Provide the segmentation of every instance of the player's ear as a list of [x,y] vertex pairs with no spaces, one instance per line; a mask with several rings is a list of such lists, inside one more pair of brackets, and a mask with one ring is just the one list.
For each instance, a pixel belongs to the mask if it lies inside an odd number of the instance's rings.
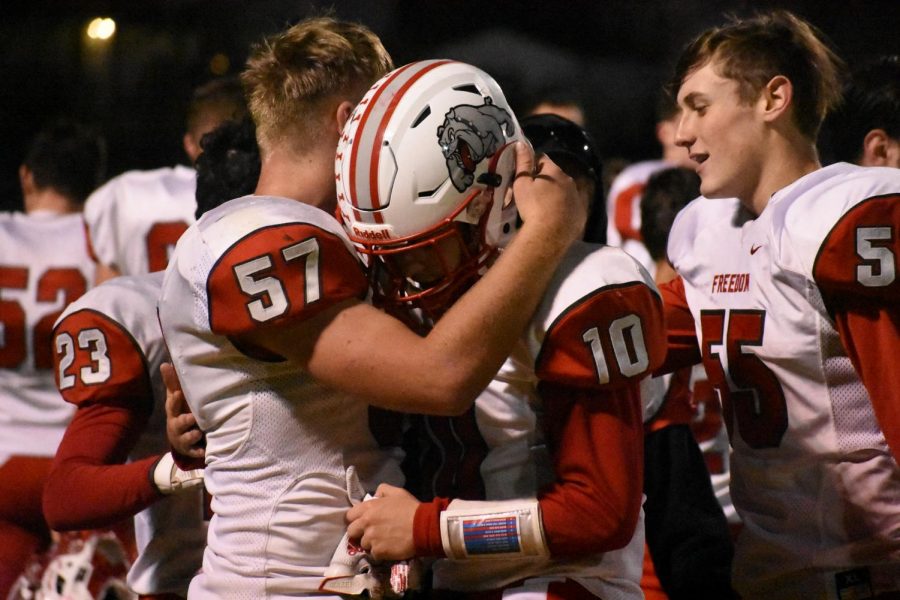
[[336,113],[337,133],[340,135],[347,121],[352,113],[355,105],[349,101],[343,101],[337,106]]
[[202,150],[198,142],[190,132],[186,132],[183,137],[183,147],[185,152],[192,164],[196,161]]
[[33,174],[30,168],[23,164],[19,168],[19,176],[21,188],[23,196],[31,194],[34,191],[35,187]]
[[896,157],[891,155],[900,152],[900,142],[894,140],[882,129],[873,129],[868,132],[863,141],[861,158],[860,163],[863,166],[893,166],[892,157],[896,162]]
[[782,75],[775,75],[765,86],[762,91],[760,101],[760,105],[763,112],[763,119],[768,122],[772,122],[784,115],[792,105],[793,93],[793,86],[790,80],[786,77]]

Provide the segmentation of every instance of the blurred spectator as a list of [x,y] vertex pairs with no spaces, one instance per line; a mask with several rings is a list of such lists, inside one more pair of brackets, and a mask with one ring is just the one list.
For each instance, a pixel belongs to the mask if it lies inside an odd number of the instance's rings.
[[849,162],[865,166],[886,166],[900,168],[900,55],[890,55],[867,61],[855,70],[845,90],[842,104],[825,120],[824,131],[830,143],[828,149],[837,161]]
[[53,324],[66,305],[85,293],[94,276],[94,266],[88,254],[86,237],[80,211],[87,195],[101,182],[105,168],[105,144],[98,134],[77,122],[58,121],[42,129],[30,145],[19,172],[26,213],[0,213],[0,598],[4,598],[32,554],[45,548],[51,537],[41,509],[41,494],[52,459],[73,410],[60,404],[53,380],[51,338]]
[[[129,171],[114,178],[93,193],[85,204],[85,214],[94,258],[97,262],[97,283],[118,275],[137,275],[164,269],[176,241],[194,220],[196,180],[195,169],[179,165],[146,171]],[[222,78],[211,81],[195,89],[186,116],[186,132],[183,138],[184,150],[193,165],[200,153],[200,139],[224,120],[243,118],[247,111],[240,82],[234,78]]]
[[673,166],[690,166],[687,151],[675,145],[675,130],[680,112],[673,99],[666,91],[662,91],[658,97],[656,135],[662,150],[662,155],[660,159],[637,162],[624,168],[613,181],[608,194],[607,209],[609,223],[607,239],[610,245],[620,246],[640,261],[651,274],[655,271],[655,264],[643,244],[641,234],[641,195],[650,175],[662,169]]
[[[731,598],[730,573],[733,552],[728,523],[737,519],[729,494],[729,445],[719,403],[712,392],[702,367],[697,365],[657,379],[665,393],[662,404],[645,426],[645,478],[647,542],[655,572],[646,566],[642,583],[647,599],[661,598],[653,574],[670,600],[702,598]],[[641,199],[641,236],[656,267],[655,283],[662,285],[676,276],[665,255],[669,231],[677,213],[699,195],[700,178],[692,169],[677,167],[660,170],[649,177]]]

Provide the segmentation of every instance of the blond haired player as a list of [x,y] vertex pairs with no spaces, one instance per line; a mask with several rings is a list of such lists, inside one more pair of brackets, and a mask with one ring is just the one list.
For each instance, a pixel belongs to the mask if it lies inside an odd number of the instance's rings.
[[94,275],[80,211],[87,194],[101,181],[105,157],[102,139],[84,126],[68,122],[54,122],[43,129],[32,141],[19,172],[25,206],[25,213],[0,213],[0,597],[4,597],[33,552],[41,550],[49,541],[49,531],[41,510],[41,492],[55,451],[73,411],[60,403],[53,383],[51,337],[53,324],[64,307],[88,290]]
[[363,26],[327,19],[310,19],[278,34],[255,50],[242,77],[257,129],[262,165],[256,193],[227,203],[203,216],[179,241],[164,280],[159,310],[163,331],[187,401],[207,439],[205,479],[214,501],[203,570],[191,583],[190,595],[297,596],[335,591],[319,586],[345,530],[344,513],[362,494],[352,475],[357,472],[365,485],[384,480],[400,483],[397,467],[377,446],[367,428],[367,403],[405,411],[424,405],[449,414],[465,409],[489,382],[527,322],[562,255],[583,226],[585,215],[567,201],[575,186],[548,163],[537,179],[526,147],[518,147],[519,169],[525,174],[516,185],[526,223],[515,242],[475,288],[424,338],[364,301],[369,286],[354,250],[333,214],[336,203],[334,156],[342,128],[365,91],[392,66],[377,36]]

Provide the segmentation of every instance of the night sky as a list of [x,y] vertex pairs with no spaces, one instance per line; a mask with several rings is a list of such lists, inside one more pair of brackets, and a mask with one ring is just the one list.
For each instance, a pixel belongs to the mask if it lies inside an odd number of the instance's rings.
[[[134,0],[127,2],[91,0],[15,0],[5,3],[0,28],[0,140],[0,211],[15,208],[21,203],[16,172],[29,139],[48,120],[63,115],[92,123],[106,135],[109,151],[109,176],[134,168],[152,168],[187,161],[181,149],[185,107],[192,88],[219,73],[238,74],[251,44],[304,16],[329,11],[337,17],[361,21],[380,35],[398,65],[417,59],[446,57],[464,60],[484,68],[499,81],[514,108],[524,106],[533,95],[549,87],[571,89],[587,107],[589,124],[605,156],[633,160],[654,157],[653,118],[654,98],[680,48],[700,30],[723,21],[726,13],[742,14],[769,7],[788,7],[824,31],[841,56],[851,64],[877,53],[900,53],[900,2],[875,0],[750,2],[716,0],[503,2],[481,1],[348,0],[331,3],[275,0]],[[114,18],[117,32],[107,44],[88,44],[84,28],[97,16]]]

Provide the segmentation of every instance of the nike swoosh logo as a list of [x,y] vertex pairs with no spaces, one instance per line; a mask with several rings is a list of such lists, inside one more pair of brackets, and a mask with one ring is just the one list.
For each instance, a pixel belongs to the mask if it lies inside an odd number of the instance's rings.
[[750,254],[753,255],[763,246],[761,245],[753,245],[750,250]]

